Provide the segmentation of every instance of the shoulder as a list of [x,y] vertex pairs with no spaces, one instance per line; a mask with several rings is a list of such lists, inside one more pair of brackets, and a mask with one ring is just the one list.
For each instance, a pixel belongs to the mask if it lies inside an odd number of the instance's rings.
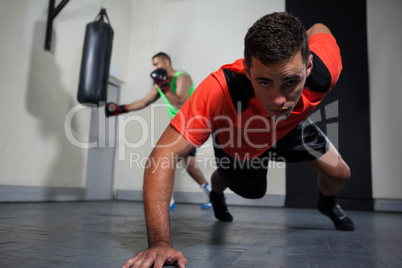
[[212,104],[215,100],[219,104],[236,102],[242,100],[249,99],[248,92],[244,89],[250,87],[249,80],[245,77],[243,68],[242,59],[240,59],[231,64],[224,65],[218,70],[212,73],[205,78],[199,85],[193,94],[197,98],[204,100],[204,103]]
[[223,93],[224,90],[226,86],[224,82],[223,83],[224,76],[221,70],[219,70],[207,76],[198,86],[194,93],[195,94],[202,95],[207,99],[212,99],[216,98]]
[[318,33],[311,36],[308,41],[309,41],[309,49],[320,56],[324,56],[327,53],[336,54],[340,54],[340,50],[336,40],[334,36],[332,34],[326,33]]
[[175,76],[176,79],[190,79],[191,81],[191,77],[187,72],[181,71],[176,71]]
[[244,70],[243,59],[240,59],[232,64],[223,66],[221,70],[223,74],[227,90],[228,98],[230,100],[234,107],[239,107],[238,103],[241,103],[241,110],[237,110],[237,113],[241,113],[248,108],[250,100],[255,97],[250,80],[246,76]]
[[342,62],[340,50],[335,38],[331,34],[325,33],[319,33],[315,34],[309,38],[309,42],[310,50],[313,56],[313,68],[311,73],[306,82],[306,87],[310,88],[311,90],[320,92],[325,93],[332,89],[335,84],[339,78],[342,68]]
[[191,86],[192,84],[192,80],[189,74],[184,72],[176,72],[176,74],[172,81],[173,82],[177,85],[178,84]]

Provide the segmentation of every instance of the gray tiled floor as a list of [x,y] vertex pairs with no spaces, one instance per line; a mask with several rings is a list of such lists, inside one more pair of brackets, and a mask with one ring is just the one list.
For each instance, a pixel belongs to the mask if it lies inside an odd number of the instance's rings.
[[[204,268],[217,267],[256,267],[326,267],[402,267],[402,214],[354,211],[347,212],[355,222],[357,230],[353,232],[343,232],[334,230],[329,220],[312,209],[229,207],[236,220],[232,223],[223,223],[215,221],[212,211],[201,210],[198,205],[190,205],[178,204],[171,217],[173,242],[176,248],[182,251],[189,261],[188,267]],[[0,204],[0,267],[119,267],[136,252],[146,248],[146,235],[141,202],[108,202],[44,203],[34,203]]]

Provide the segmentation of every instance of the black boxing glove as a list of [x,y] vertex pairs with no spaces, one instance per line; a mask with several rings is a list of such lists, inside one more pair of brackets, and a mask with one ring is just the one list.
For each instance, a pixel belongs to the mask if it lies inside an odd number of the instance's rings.
[[151,77],[158,86],[159,86],[163,93],[166,93],[171,90],[169,82],[167,80],[167,71],[162,68],[161,68],[154,70],[150,75]]
[[112,116],[116,116],[121,114],[126,113],[128,112],[127,105],[120,105],[111,102],[106,104],[105,111],[106,117]]

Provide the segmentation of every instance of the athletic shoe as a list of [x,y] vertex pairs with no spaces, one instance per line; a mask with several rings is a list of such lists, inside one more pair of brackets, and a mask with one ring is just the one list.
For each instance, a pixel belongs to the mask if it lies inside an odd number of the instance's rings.
[[208,209],[212,208],[212,206],[211,202],[206,202],[208,203],[205,203],[201,205],[201,209]]
[[212,205],[214,212],[215,217],[220,221],[231,222],[233,221],[233,218],[228,209],[225,199],[226,199],[223,193],[216,193],[216,192],[212,190],[209,195]]
[[170,205],[169,209],[170,211],[174,211],[175,209],[175,202],[174,202]]
[[212,189],[209,183],[208,182],[200,186],[200,187],[204,192],[208,197]]
[[329,217],[333,222],[337,230],[348,231],[354,231],[355,229],[354,223],[351,220],[346,214],[343,210],[338,203],[335,202],[334,206],[331,208],[328,207],[322,199],[323,198],[319,198],[318,203],[318,210],[323,214]]

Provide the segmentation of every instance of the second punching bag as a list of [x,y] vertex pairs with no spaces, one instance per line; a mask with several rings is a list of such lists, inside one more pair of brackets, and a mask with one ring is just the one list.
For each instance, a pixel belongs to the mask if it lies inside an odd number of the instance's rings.
[[[112,51],[113,35],[114,33],[111,27],[109,19],[104,8],[103,7],[93,22],[87,24],[84,43],[81,66],[77,99],[80,103],[85,105],[94,104],[99,105],[100,102],[106,102],[110,63]],[[107,18],[108,23],[103,19]]]

